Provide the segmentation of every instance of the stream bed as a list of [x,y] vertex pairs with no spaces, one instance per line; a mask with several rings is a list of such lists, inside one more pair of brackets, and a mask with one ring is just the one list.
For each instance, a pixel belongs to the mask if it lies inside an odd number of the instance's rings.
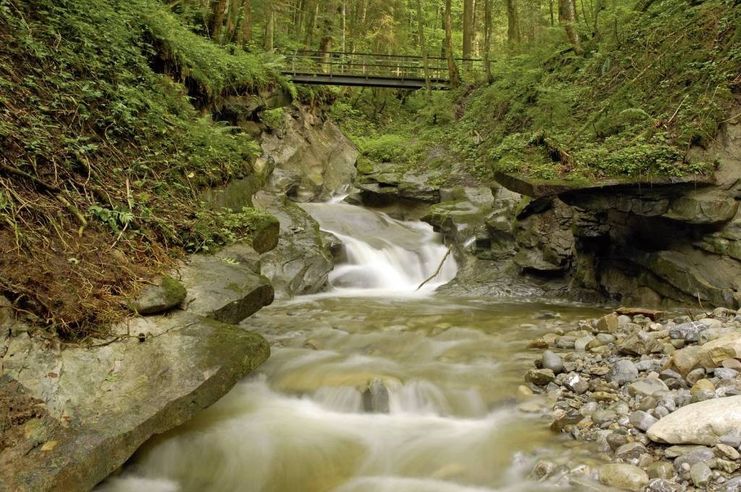
[[331,289],[325,293],[276,302],[243,322],[242,327],[262,334],[272,344],[272,357],[254,374],[240,383],[224,398],[184,426],[156,438],[143,447],[121,474],[100,486],[101,491],[224,491],[447,492],[504,490],[540,491],[556,485],[534,482],[527,478],[536,460],[546,458],[560,464],[591,460],[588,449],[549,431],[547,421],[523,410],[517,395],[525,372],[538,354],[527,348],[527,342],[560,325],[600,313],[598,308],[548,304],[531,299],[506,300],[445,297],[434,293],[434,289],[455,277],[456,264],[439,237],[426,224],[400,222],[382,214],[343,204],[310,204],[305,208],[344,243],[344,260],[330,276]]

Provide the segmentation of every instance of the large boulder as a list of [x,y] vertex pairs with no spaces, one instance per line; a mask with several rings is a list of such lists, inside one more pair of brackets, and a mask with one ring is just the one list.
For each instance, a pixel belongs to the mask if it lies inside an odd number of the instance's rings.
[[118,468],[149,438],[183,423],[227,393],[232,386],[269,356],[269,346],[263,338],[246,330],[185,312],[179,312],[171,316],[138,318],[116,328],[110,340],[100,340],[88,345],[63,347],[44,338],[25,331],[10,337],[6,353],[0,360],[5,374],[0,380],[0,407],[11,411],[15,427],[3,434],[7,445],[0,448],[0,489],[16,492],[58,490],[88,490]]
[[260,257],[262,272],[270,281],[278,297],[292,297],[296,295],[320,292],[326,286],[329,273],[335,266],[329,242],[321,231],[317,222],[304,210],[298,205],[284,197],[265,192],[261,192],[254,196],[255,203],[262,207],[278,218],[280,225],[280,238],[276,248]]
[[707,400],[691,404],[681,408],[658,421],[648,429],[647,434],[650,439],[656,442],[672,444],[696,444],[713,446],[719,442],[720,437],[730,432],[741,428],[741,395]]
[[188,311],[215,319],[227,323],[238,323],[274,300],[274,291],[268,279],[256,273],[249,265],[222,255],[194,255],[179,271],[183,283],[189,292],[185,302]]

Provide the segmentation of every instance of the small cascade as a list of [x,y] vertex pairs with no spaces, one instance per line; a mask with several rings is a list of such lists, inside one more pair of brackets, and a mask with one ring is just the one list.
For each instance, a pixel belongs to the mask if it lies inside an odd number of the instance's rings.
[[433,231],[431,226],[422,222],[407,222],[394,219],[385,214],[346,204],[330,202],[319,204],[306,204],[302,206],[320,223],[322,230],[333,234],[343,243],[346,258],[330,275],[329,280],[336,293],[365,295],[372,294],[393,294],[421,292],[429,293],[455,278],[457,266],[454,258],[443,244],[441,236]]

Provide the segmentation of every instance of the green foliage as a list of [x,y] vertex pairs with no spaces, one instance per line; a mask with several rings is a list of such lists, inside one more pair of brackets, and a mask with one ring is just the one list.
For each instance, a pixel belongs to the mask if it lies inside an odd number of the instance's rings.
[[410,147],[409,138],[404,136],[395,134],[384,134],[377,137],[372,137],[360,138],[357,142],[361,151],[362,155],[373,161],[384,163],[404,163],[408,161],[413,151]]
[[266,221],[276,221],[273,216],[264,211],[244,206],[241,211],[234,211],[228,208],[217,210],[205,209],[198,212],[193,235],[185,248],[190,252],[208,252],[220,247],[248,237],[256,230],[258,226]]
[[278,130],[284,127],[285,121],[285,112],[283,108],[275,108],[277,109],[268,110],[261,112],[261,121],[269,128],[273,130]]

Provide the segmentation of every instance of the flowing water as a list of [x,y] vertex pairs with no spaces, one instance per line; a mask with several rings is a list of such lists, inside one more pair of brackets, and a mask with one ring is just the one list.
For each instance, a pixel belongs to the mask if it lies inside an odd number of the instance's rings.
[[334,203],[306,205],[324,229],[335,234],[345,245],[346,260],[332,272],[330,292],[273,304],[244,322],[244,327],[261,333],[272,343],[272,356],[257,372],[236,386],[228,395],[187,424],[146,444],[119,477],[108,480],[100,489],[122,491],[429,492],[508,490],[546,491],[546,485],[526,480],[527,473],[536,459],[544,457],[565,464],[579,451],[566,449],[568,442],[551,433],[543,420],[519,410],[515,391],[535,355],[525,344],[548,329],[534,315],[545,309],[559,314],[562,323],[597,313],[593,310],[569,306],[551,306],[534,302],[449,298],[433,294],[434,288],[454,278],[457,265],[440,239],[426,224],[398,222],[387,216],[352,206]]

